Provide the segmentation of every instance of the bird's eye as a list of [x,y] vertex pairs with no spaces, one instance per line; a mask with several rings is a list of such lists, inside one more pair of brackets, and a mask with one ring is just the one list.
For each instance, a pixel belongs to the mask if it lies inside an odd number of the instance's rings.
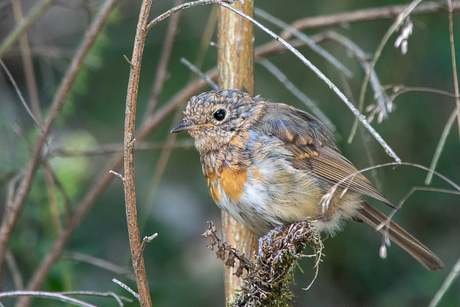
[[221,121],[225,118],[226,114],[226,110],[224,109],[218,109],[213,115],[214,119],[218,120],[216,121]]

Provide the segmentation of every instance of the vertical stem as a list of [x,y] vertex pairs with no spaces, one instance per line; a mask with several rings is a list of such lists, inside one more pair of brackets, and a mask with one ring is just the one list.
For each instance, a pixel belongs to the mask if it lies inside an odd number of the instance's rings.
[[459,133],[459,137],[460,135],[460,103],[459,88],[457,72],[457,68],[455,52],[454,36],[453,29],[453,18],[452,14],[453,10],[452,2],[453,1],[449,0],[446,2],[448,3],[449,21],[450,44],[451,48],[452,65],[453,71],[454,91],[456,98],[455,97],[456,103],[456,108],[458,112],[457,114],[457,118]]
[[[33,113],[39,122],[41,122],[41,114],[39,98],[38,90],[35,75],[33,64],[33,60],[29,44],[28,38],[26,33],[25,33],[19,37],[19,41],[20,47],[23,63],[26,82],[27,87],[31,106]],[[20,0],[13,0],[12,3],[13,12],[17,23],[22,22],[23,18],[23,14]]]
[[139,300],[142,307],[152,305],[150,295],[148,283],[141,246],[137,216],[134,173],[134,147],[135,123],[137,100],[139,82],[142,58],[146,35],[148,31],[146,27],[151,6],[153,0],[144,0],[141,9],[137,26],[132,58],[130,63],[131,67],[130,72],[127,92],[125,118],[124,137],[124,182],[126,213],[132,259],[136,282],[138,288]]
[[[219,5],[218,16],[218,59],[219,81],[219,87],[227,89],[237,89],[247,91],[253,94],[254,90],[254,55],[253,32],[253,24],[234,13]],[[232,6],[253,18],[254,12],[253,1],[244,1],[244,4],[237,2]]]
[[[253,94],[254,90],[254,56],[253,33],[253,24],[227,9],[219,5],[218,12],[218,57],[219,87],[226,89],[239,89]],[[227,212],[222,212],[223,230],[223,239],[233,247],[243,252],[249,257],[252,255],[252,251],[257,248],[257,235],[253,233],[247,228],[235,220]],[[234,268],[225,269],[225,288],[226,298],[228,302],[234,301],[234,292],[241,287],[241,279],[234,275]],[[250,16],[254,16],[254,5],[252,0],[246,0],[241,2],[237,1],[232,6]]]

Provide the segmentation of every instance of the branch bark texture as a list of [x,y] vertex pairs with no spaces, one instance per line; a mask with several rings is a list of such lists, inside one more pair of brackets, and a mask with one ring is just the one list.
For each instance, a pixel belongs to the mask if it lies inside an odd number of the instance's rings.
[[141,8],[135,39],[132,58],[130,62],[131,67],[128,84],[125,115],[124,140],[124,182],[126,213],[132,260],[138,290],[140,305],[144,307],[152,305],[150,295],[147,276],[145,268],[143,254],[141,250],[141,244],[138,225],[134,176],[134,162],[135,122],[139,81],[140,75],[142,58],[147,32],[146,26],[148,23],[148,18],[153,0],[145,0]]
[[[219,5],[218,14],[218,61],[219,87],[226,89],[238,89],[254,94],[254,63],[253,24],[239,16],[233,12]],[[251,257],[252,251],[256,249],[258,236],[252,232],[246,227],[236,221],[227,212],[222,212],[223,235],[224,241],[236,249],[245,253],[247,257]],[[225,268],[225,290],[227,302],[235,301],[234,292],[241,288],[242,282],[240,278],[234,275],[236,268]],[[250,16],[254,16],[254,4],[252,0],[248,0],[243,2],[235,1],[234,7],[239,10]]]

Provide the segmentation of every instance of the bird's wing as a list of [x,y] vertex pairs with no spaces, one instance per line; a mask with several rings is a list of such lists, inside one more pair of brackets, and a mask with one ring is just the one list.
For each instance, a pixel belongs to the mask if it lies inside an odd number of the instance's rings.
[[283,142],[286,149],[293,153],[292,164],[295,168],[311,172],[316,176],[325,180],[333,185],[338,184],[340,187],[366,195],[382,201],[392,207],[395,207],[375,189],[367,178],[363,176],[349,160],[344,157],[336,146],[332,135],[323,124],[309,114],[305,112],[284,104],[273,103],[269,103],[266,113],[260,121],[259,120],[255,127],[263,132],[277,137]]

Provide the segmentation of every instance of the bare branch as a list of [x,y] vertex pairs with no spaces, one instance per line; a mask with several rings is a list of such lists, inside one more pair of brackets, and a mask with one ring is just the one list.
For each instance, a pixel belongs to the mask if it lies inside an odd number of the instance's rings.
[[148,32],[147,26],[148,18],[153,0],[144,0],[140,11],[135,38],[131,62],[126,101],[124,136],[124,178],[125,204],[131,254],[136,281],[139,293],[139,300],[142,307],[148,307],[152,305],[150,295],[147,276],[144,263],[143,255],[139,252],[141,247],[140,242],[135,190],[134,169],[134,157],[135,125],[138,91],[143,51],[145,43],[145,39]]
[[126,181],[124,176],[117,172],[112,170],[109,170],[109,173],[119,178],[123,183],[124,185]]
[[34,291],[13,291],[9,292],[4,292],[0,293],[0,298],[11,297],[39,297],[57,300],[77,306],[86,307],[96,307],[95,305],[87,303],[83,301],[66,296],[57,292]]
[[197,0],[199,1],[188,2],[181,5],[179,5],[169,10],[161,15],[157,17],[149,23],[146,27],[147,31],[148,30],[154,26],[154,25],[172,15],[173,14],[178,12],[184,9],[186,9],[199,5],[203,5],[215,3],[227,2],[229,1],[223,0]]
[[[28,39],[27,34],[25,33],[19,37],[19,41],[23,63],[27,87],[30,100],[31,106],[33,113],[38,120],[41,120],[41,116],[39,96],[38,91],[34,68],[33,65],[33,61]],[[23,20],[23,16],[21,4],[20,0],[13,0],[12,3],[13,11],[15,18],[16,22],[20,22]]]
[[139,300],[140,300],[139,294],[138,294],[128,286],[122,282],[115,278],[113,278],[112,281],[113,282],[115,283],[132,294],[135,297]]
[[453,10],[453,5],[451,0],[447,0],[448,5],[449,19],[449,32],[451,51],[451,56],[453,75],[454,89],[456,100],[455,98],[456,104],[457,114],[457,118],[459,133],[459,138],[460,136],[460,99],[457,69],[454,40],[453,25],[453,18],[452,14]]
[[147,244],[149,243],[158,236],[158,233],[156,233],[150,236],[145,236],[143,239],[141,246],[139,250],[139,253],[136,259],[136,264],[139,260],[141,255],[144,251]]
[[66,295],[81,295],[90,296],[107,297],[111,297],[115,299],[119,305],[119,306],[123,307],[124,305],[122,301],[123,300],[128,302],[132,302],[133,300],[129,298],[122,296],[120,296],[113,292],[104,292],[84,291],[64,291],[59,293]]
[[9,70],[4,63],[0,58],[0,64],[6,73],[16,92],[20,100],[27,112],[34,122],[36,126],[44,136],[45,132],[42,126],[39,122],[39,121],[35,116],[31,109],[30,109],[23,96],[21,92]]
[[115,264],[107,260],[95,257],[89,255],[76,252],[66,252],[63,258],[66,259],[73,260],[81,262],[90,264],[97,267],[101,268],[114,273],[124,275],[134,280],[133,272],[129,269]]
[[443,283],[441,287],[435,295],[431,302],[430,301],[429,307],[436,307],[442,298],[443,296],[451,286],[456,279],[457,279],[460,274],[460,258],[459,258],[453,267],[451,271]]
[[430,170],[425,180],[425,184],[431,184],[432,177],[438,161],[439,159],[445,144],[448,135],[454,122],[457,117],[459,113],[459,109],[456,107],[451,114],[445,125],[440,138],[433,157],[432,161],[430,165]]
[[[394,18],[402,13],[406,9],[407,5],[395,5],[391,6],[381,7],[359,10],[331,15],[312,17],[301,19],[293,23],[292,26],[298,30],[332,26],[355,22],[383,19],[389,19]],[[426,2],[421,4],[413,10],[412,14],[432,13],[446,10],[445,1],[440,1],[436,2]],[[453,10],[460,10],[460,3],[456,0],[453,4]],[[287,31],[284,31],[280,36],[286,39]]]

